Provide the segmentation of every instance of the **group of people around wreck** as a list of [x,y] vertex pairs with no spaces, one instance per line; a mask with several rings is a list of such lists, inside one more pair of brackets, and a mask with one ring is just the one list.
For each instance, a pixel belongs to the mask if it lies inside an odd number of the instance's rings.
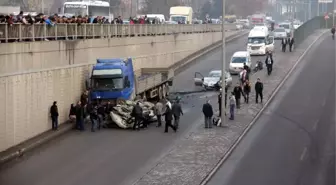
[[[112,102],[108,101],[105,104],[101,103],[93,103],[89,102],[89,92],[85,91],[81,96],[81,100],[77,102],[77,105],[71,104],[69,115],[70,122],[75,122],[75,129],[82,131],[86,130],[84,124],[86,119],[90,120],[91,124],[91,131],[95,133],[96,129],[100,130],[102,127],[106,127],[105,122],[113,108]],[[153,108],[154,113],[157,117],[157,127],[161,127],[163,116],[165,123],[164,132],[168,132],[168,128],[170,127],[176,132],[179,127],[179,122],[180,118],[183,114],[182,107],[178,98],[173,104],[167,98],[165,99],[158,100]],[[144,114],[141,106],[139,100],[132,109],[131,116],[134,120],[133,130],[140,130],[140,128],[147,128],[149,123],[149,119]],[[59,116],[57,104],[55,100],[50,108],[50,112],[52,124],[52,130],[58,130],[58,116]]]

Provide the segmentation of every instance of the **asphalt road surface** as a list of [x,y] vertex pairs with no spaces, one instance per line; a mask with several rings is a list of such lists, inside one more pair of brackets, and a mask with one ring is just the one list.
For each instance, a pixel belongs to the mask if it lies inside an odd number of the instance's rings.
[[288,80],[270,105],[261,116],[254,126],[207,185],[335,185],[335,61],[335,41],[330,40],[330,33],[324,39],[319,41],[305,57],[293,74]]
[[[147,172],[155,165],[157,160],[172,147],[175,141],[191,128],[192,124],[202,118],[201,110],[201,106],[207,98],[211,97],[216,99],[217,93],[213,92],[205,92],[183,97],[182,104],[185,114],[181,119],[180,130],[175,134],[172,130],[167,134],[163,133],[163,128],[156,128],[154,124],[147,130],[136,131],[113,129],[108,129],[93,133],[88,131],[83,133],[75,132],[71,132],[49,143],[19,159],[4,166],[0,170],[0,184],[9,185],[92,185],[109,185],[130,184]],[[221,53],[219,49],[197,60],[194,65],[182,73],[175,77],[174,85],[184,91],[193,90],[193,77],[195,70],[206,74],[213,69],[220,69],[221,65]],[[246,50],[246,37],[227,43],[227,57],[228,61],[232,54],[236,51]],[[255,61],[258,57],[253,58]]]

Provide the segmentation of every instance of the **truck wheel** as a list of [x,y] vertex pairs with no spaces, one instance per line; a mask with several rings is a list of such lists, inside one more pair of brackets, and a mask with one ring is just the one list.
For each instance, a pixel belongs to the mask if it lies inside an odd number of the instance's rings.
[[159,87],[159,99],[163,99],[163,92],[162,87]]

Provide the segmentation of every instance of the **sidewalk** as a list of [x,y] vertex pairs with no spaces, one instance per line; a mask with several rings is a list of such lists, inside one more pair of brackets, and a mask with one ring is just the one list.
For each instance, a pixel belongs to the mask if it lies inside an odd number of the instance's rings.
[[[14,159],[22,156],[29,151],[58,137],[66,133],[72,129],[73,125],[74,124],[65,123],[60,125],[59,124],[59,129],[58,131],[54,131],[50,130],[43,133],[18,145],[8,149],[2,152],[0,152],[0,165]],[[247,34],[243,31],[228,31],[227,34],[228,35],[227,42],[229,42],[238,38],[242,35]],[[200,53],[196,53],[192,58],[187,58],[185,64],[187,65],[192,62],[192,60],[202,55],[202,51],[205,52],[205,50],[201,50]],[[219,45],[214,44],[214,46],[208,46],[210,47],[206,49],[209,49],[219,47]]]
[[[161,185],[195,185],[200,184],[215,167],[220,160],[222,159],[252,120],[261,109],[263,105],[261,104],[255,104],[255,98],[254,91],[252,91],[249,105],[243,104],[240,110],[237,111],[236,117],[236,121],[228,121],[230,126],[228,128],[220,127],[204,130],[203,120],[200,120],[185,138],[181,139],[173,149],[167,154],[146,174],[134,184],[137,185],[146,185],[150,184]],[[324,30],[319,30],[307,38],[301,45],[297,46],[294,52],[290,53],[276,53],[274,56],[275,60],[274,69],[271,76],[267,76],[266,71],[262,70],[251,77],[251,83],[254,84],[259,76],[264,84],[264,103],[268,100],[275,89],[290,70],[298,59],[303,54],[310,44],[322,34]]]

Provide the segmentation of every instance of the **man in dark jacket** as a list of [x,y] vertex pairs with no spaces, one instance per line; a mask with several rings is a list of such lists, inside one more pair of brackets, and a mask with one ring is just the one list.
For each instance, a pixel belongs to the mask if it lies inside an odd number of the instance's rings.
[[90,115],[91,124],[91,132],[95,132],[95,131],[96,125],[99,130],[101,126],[100,127],[100,122],[98,120],[98,106],[94,104],[95,105],[91,105],[90,112],[89,111]]
[[289,43],[288,41],[289,45],[289,51],[292,52],[294,43],[294,37],[290,37],[292,38],[289,38]]
[[172,112],[174,117],[174,125],[176,128],[177,129],[179,128],[179,124],[180,116],[184,115],[183,114],[183,112],[181,106],[179,102],[179,100],[175,100],[177,101],[173,104],[172,108]]
[[212,128],[212,124],[211,121],[213,114],[213,109],[210,103],[210,100],[208,100],[203,106],[202,111],[204,115],[205,119],[205,128]]
[[172,110],[168,104],[166,106],[166,110],[164,114],[165,118],[165,128],[164,132],[167,133],[168,131],[168,127],[171,127],[176,133],[177,128],[173,125],[172,124],[173,114]]
[[249,76],[251,71],[250,67],[245,64],[247,63],[244,63],[243,69],[247,71],[246,78],[249,79]]
[[132,111],[132,115],[135,119],[134,125],[133,126],[133,130],[140,130],[140,124],[143,114],[142,116],[143,111],[141,107],[139,102],[137,102]]
[[52,121],[52,130],[57,130],[58,128],[58,118],[59,114],[58,111],[57,102],[55,101],[54,100],[53,104],[50,109],[50,113]]
[[263,84],[259,78],[258,78],[256,83],[255,85],[256,99],[256,103],[258,103],[258,97],[260,97],[261,101],[262,104],[263,100]]
[[245,103],[247,103],[248,105],[249,101],[249,96],[251,89],[251,87],[249,81],[247,80],[244,85],[243,88]]
[[241,86],[238,82],[236,86],[235,86],[233,91],[235,96],[236,102],[236,106],[238,110],[240,107],[240,103],[241,95],[243,95],[243,91]]
[[273,63],[274,63],[272,55],[272,53],[267,53],[265,63],[267,68],[267,72],[269,76],[270,75],[272,71],[273,67]]
[[85,130],[84,127],[84,108],[81,103],[81,102],[80,100],[77,104],[76,109],[76,128],[79,130],[83,131]]
[[285,38],[283,38],[281,43],[282,47],[282,52],[286,52],[287,39]]

